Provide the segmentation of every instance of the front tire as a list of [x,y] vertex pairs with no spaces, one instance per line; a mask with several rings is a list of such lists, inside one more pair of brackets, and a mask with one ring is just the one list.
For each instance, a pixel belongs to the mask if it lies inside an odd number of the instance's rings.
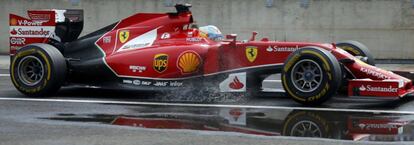
[[292,53],[288,58],[284,64],[281,77],[283,86],[286,93],[289,96],[294,100],[304,105],[310,105],[312,106],[319,105],[327,100],[334,95],[340,86],[342,81],[342,72],[339,63],[333,55],[329,52],[321,48],[315,47],[306,47]]
[[63,84],[65,80],[67,69],[65,58],[63,56],[56,48],[51,45],[47,44],[30,44],[19,49],[13,59],[10,66],[10,70],[11,78],[12,82],[17,89],[19,91],[26,95],[35,97],[44,96],[50,95],[58,91]]
[[292,111],[284,121],[283,125],[282,134],[284,136],[304,137],[321,138],[332,138],[334,132],[333,131],[332,124],[329,122],[332,120],[328,120],[326,119],[327,115],[323,116],[322,113],[307,111]]

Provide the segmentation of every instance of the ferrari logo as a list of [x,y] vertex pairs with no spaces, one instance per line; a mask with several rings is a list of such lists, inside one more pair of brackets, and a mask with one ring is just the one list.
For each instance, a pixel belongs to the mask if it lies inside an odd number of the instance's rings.
[[257,57],[258,53],[257,47],[253,46],[247,46],[245,52],[246,56],[249,61],[250,62],[254,62]]
[[122,30],[120,31],[119,32],[119,36],[118,36],[121,43],[125,43],[129,38],[129,33],[130,35],[129,30]]
[[167,69],[168,65],[168,55],[166,54],[158,54],[154,56],[153,67],[153,69],[159,73],[161,73],[165,71]]

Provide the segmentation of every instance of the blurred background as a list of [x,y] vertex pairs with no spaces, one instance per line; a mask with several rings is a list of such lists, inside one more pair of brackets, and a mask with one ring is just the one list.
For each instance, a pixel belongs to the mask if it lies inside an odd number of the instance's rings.
[[135,13],[146,12],[162,13],[175,11],[173,6],[177,3],[191,3],[195,21],[201,26],[210,24],[218,26],[224,34],[237,33],[239,40],[248,39],[253,31],[259,31],[258,38],[267,37],[272,40],[285,41],[333,42],[344,40],[357,40],[367,45],[377,59],[414,59],[414,0],[0,0],[0,34],[0,54],[8,54],[9,44],[9,30],[8,26],[9,12],[27,17],[26,9],[84,9],[84,29],[81,35],[87,34]]

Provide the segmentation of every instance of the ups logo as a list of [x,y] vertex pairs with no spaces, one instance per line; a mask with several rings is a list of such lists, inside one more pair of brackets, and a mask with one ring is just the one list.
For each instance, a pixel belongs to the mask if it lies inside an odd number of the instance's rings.
[[166,69],[167,71],[168,63],[168,55],[166,54],[156,54],[154,57],[153,65],[153,69],[159,73],[161,73],[165,71]]

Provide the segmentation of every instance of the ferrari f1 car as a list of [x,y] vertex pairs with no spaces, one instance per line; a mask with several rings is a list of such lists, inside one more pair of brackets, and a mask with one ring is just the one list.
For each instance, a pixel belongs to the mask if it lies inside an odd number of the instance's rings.
[[324,43],[290,42],[270,41],[267,37],[257,41],[255,31],[249,40],[238,41],[236,34],[227,35],[221,39],[213,39],[209,36],[220,36],[219,29],[212,33],[204,31],[196,25],[190,10],[191,5],[178,4],[174,13],[138,13],[82,37],[78,38],[83,28],[83,10],[28,10],[29,19],[12,14],[10,14],[10,44],[11,64],[10,69],[11,79],[15,87],[21,92],[29,96],[43,96],[55,93],[61,86],[77,84],[106,88],[117,89],[183,92],[184,89],[190,89],[192,93],[199,92],[209,95],[216,93],[237,94],[254,94],[261,91],[262,81],[271,74],[281,73],[281,81],[287,95],[297,102],[307,105],[315,105],[320,104],[327,100],[341,89],[347,88],[349,96],[366,96],[388,98],[401,98],[413,92],[412,81],[396,74],[376,67],[372,55],[364,45],[355,41],[348,41],[330,44]]

